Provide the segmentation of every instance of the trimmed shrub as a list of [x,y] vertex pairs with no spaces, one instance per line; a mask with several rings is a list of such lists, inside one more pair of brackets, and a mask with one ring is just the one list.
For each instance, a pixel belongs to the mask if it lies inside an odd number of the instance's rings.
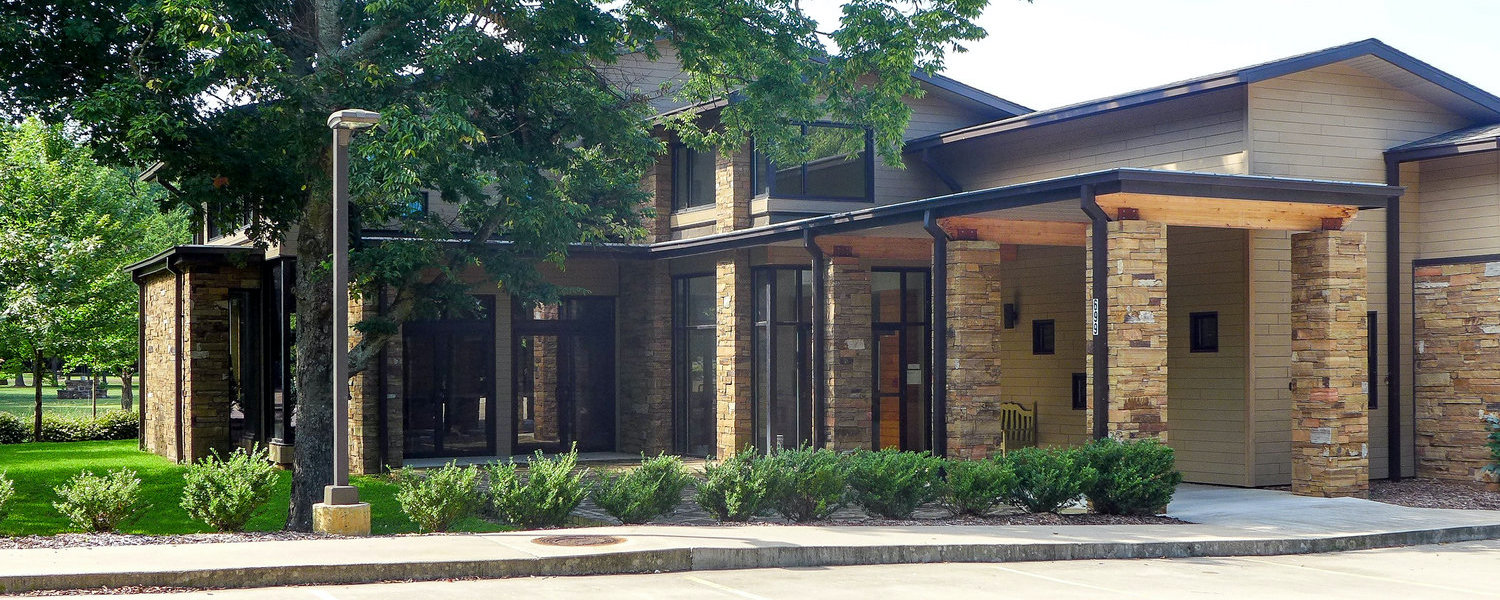
[[1007,454],[1004,458],[1012,469],[1017,480],[1010,499],[1018,505],[1032,513],[1054,512],[1079,498],[1092,486],[1097,474],[1077,449],[1041,448],[1021,448]]
[[770,483],[768,476],[768,461],[757,453],[753,448],[748,447],[740,452],[732,455],[722,461],[709,461],[705,463],[702,481],[698,482],[694,499],[701,507],[718,521],[744,522],[763,513],[769,501]]
[[492,464],[488,469],[491,505],[498,517],[507,522],[525,529],[562,526],[566,524],[572,512],[589,492],[583,480],[589,470],[575,472],[577,454],[575,449],[554,459],[547,458],[538,450],[528,465],[524,482],[518,473],[514,462]]
[[794,522],[804,522],[824,519],[845,505],[848,498],[847,487],[848,467],[843,456],[833,451],[805,446],[791,450],[782,449],[772,452],[765,460],[769,475],[770,503],[777,513]]
[[942,490],[941,502],[956,516],[961,515],[984,516],[996,506],[1012,497],[1017,483],[1017,477],[1009,462],[1004,460],[972,460],[950,459],[945,464],[946,478]]
[[267,449],[247,453],[244,449],[236,449],[226,461],[217,452],[189,466],[184,474],[186,482],[180,504],[192,519],[203,522],[219,531],[241,531],[256,511],[269,500],[277,480],[276,466],[270,462]]
[[1106,437],[1080,449],[1082,456],[1096,472],[1096,476],[1084,492],[1094,511],[1104,514],[1154,514],[1169,503],[1182,476],[1175,468],[1173,449],[1154,439],[1124,442]]
[[394,476],[398,489],[395,495],[404,513],[424,532],[446,532],[456,522],[474,513],[481,503],[479,492],[479,469],[472,467],[460,467],[453,461],[442,467],[424,474],[409,467],[403,467],[395,472]]
[[908,519],[918,506],[938,497],[942,489],[941,471],[943,460],[926,452],[908,452],[888,448],[877,451],[859,451],[848,457],[848,482],[851,500],[869,515],[890,519]]
[[5,472],[0,471],[0,521],[3,521],[10,511],[7,506],[9,502],[15,495],[14,483],[7,477]]
[[138,437],[139,423],[139,414],[130,411],[116,410],[102,414],[97,417],[84,416],[78,417],[58,417],[44,414],[40,441],[49,442],[104,441],[111,440],[132,439]]
[[6,412],[0,412],[0,444],[12,444],[26,442],[30,436],[31,428],[19,416]]
[[1485,468],[1492,473],[1500,473],[1500,415],[1486,413],[1483,418],[1488,432],[1487,441],[1487,445],[1492,455],[1493,463]]
[[53,489],[60,499],[52,505],[68,519],[72,525],[89,532],[113,532],[121,525],[140,516],[149,507],[143,506],[140,496],[141,481],[135,471],[128,469],[110,470],[105,476],[98,476],[89,471],[85,471],[69,479],[65,484]]
[[693,481],[678,457],[663,455],[648,459],[644,457],[640,466],[627,472],[603,475],[591,493],[594,502],[607,513],[626,524],[641,524],[670,512],[682,501],[682,492]]

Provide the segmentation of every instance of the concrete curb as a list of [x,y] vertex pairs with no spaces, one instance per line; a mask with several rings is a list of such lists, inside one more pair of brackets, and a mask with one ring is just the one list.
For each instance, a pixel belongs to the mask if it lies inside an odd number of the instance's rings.
[[1001,562],[1289,555],[1495,539],[1500,539],[1500,525],[1481,525],[1382,533],[1317,537],[1150,542],[1073,542],[1005,544],[904,544],[881,546],[779,546],[751,548],[681,548],[611,552],[584,555],[506,559],[343,564],[44,575],[0,576],[0,593],[133,586],[204,588],[239,588],[321,584],[326,585],[367,583],[394,580],[426,581],[453,578],[483,578],[623,574],[764,568],[958,562]]

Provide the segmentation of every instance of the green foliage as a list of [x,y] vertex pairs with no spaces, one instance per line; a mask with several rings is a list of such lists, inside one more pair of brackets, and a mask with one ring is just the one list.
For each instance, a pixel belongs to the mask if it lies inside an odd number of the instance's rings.
[[271,464],[267,450],[249,452],[237,448],[226,461],[216,451],[210,456],[190,465],[184,474],[185,484],[180,504],[191,518],[205,523],[219,531],[242,531],[258,509],[264,505],[274,491],[278,477],[276,465]]
[[1123,442],[1104,437],[1078,450],[1097,474],[1085,491],[1094,511],[1104,514],[1154,514],[1169,503],[1183,475],[1175,469],[1173,449],[1154,439]]
[[804,446],[796,449],[780,449],[773,452],[766,458],[766,468],[769,475],[770,501],[773,508],[785,518],[797,522],[825,519],[847,503],[848,464],[840,454],[830,450]]
[[53,489],[59,500],[52,505],[67,517],[72,526],[91,532],[113,532],[120,525],[130,519],[136,518],[146,509],[141,500],[141,482],[135,471],[128,469],[110,470],[105,476],[97,476],[88,470],[76,475],[63,485]]
[[608,474],[603,475],[592,491],[592,498],[605,512],[627,524],[645,523],[656,517],[670,513],[682,500],[682,493],[693,481],[678,456],[661,455],[649,459],[643,458],[641,466],[624,473]]
[[15,495],[15,489],[14,482],[9,479],[4,471],[0,471],[0,520],[4,520],[11,510],[10,501]]
[[763,513],[768,505],[770,496],[769,461],[751,447],[746,448],[721,461],[710,460],[705,463],[702,480],[696,485],[695,500],[700,506],[718,521],[744,522]]
[[488,467],[491,503],[496,514],[504,521],[525,529],[562,526],[566,524],[572,512],[587,495],[588,489],[584,482],[589,470],[575,471],[577,457],[576,448],[567,453],[548,459],[540,450],[535,453],[526,467],[524,482],[519,475],[514,462],[494,463]]
[[943,460],[926,452],[907,452],[888,448],[877,451],[859,451],[848,458],[848,482],[852,501],[871,515],[891,519],[904,519],[910,517],[917,507],[936,498],[941,490],[941,471]]
[[102,414],[97,417],[86,416],[66,417],[43,416],[41,441],[54,442],[68,442],[131,439],[138,437],[139,425],[139,414],[129,411],[116,410]]
[[14,444],[28,441],[31,433],[31,427],[19,417],[7,412],[0,412],[0,444]]
[[479,483],[479,469],[474,467],[460,467],[453,461],[442,467],[424,474],[406,466],[394,473],[398,488],[396,496],[403,512],[425,532],[445,532],[459,520],[472,514],[480,506]]
[[1081,497],[1092,485],[1097,473],[1078,449],[1064,448],[1021,448],[1006,454],[1004,458],[1015,474],[1017,482],[1010,500],[1033,513],[1054,512]]
[[944,505],[955,515],[984,516],[997,505],[1010,499],[1014,493],[1017,482],[1017,477],[1009,462],[1003,459],[979,460],[949,459],[945,465],[946,478],[943,485],[941,498]]
[[1487,445],[1493,457],[1493,463],[1485,468],[1492,472],[1500,472],[1500,415],[1494,414],[1484,414],[1484,421],[1488,432],[1487,439]]

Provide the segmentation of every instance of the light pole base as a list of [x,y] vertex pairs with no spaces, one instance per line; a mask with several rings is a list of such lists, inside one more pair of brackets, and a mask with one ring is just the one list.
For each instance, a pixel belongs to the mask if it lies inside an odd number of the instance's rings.
[[371,509],[369,503],[339,504],[315,503],[313,507],[313,528],[316,533],[347,536],[369,536],[371,531]]

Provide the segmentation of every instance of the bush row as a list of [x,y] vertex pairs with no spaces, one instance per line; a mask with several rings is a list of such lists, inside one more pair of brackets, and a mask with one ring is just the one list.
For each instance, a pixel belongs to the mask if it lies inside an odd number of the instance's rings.
[[[139,414],[130,411],[114,410],[95,416],[69,417],[60,417],[44,414],[42,424],[41,439],[35,441],[55,442],[97,441],[131,439],[139,436]],[[33,428],[31,421],[10,413],[0,412],[0,444],[12,444],[32,441]]]

